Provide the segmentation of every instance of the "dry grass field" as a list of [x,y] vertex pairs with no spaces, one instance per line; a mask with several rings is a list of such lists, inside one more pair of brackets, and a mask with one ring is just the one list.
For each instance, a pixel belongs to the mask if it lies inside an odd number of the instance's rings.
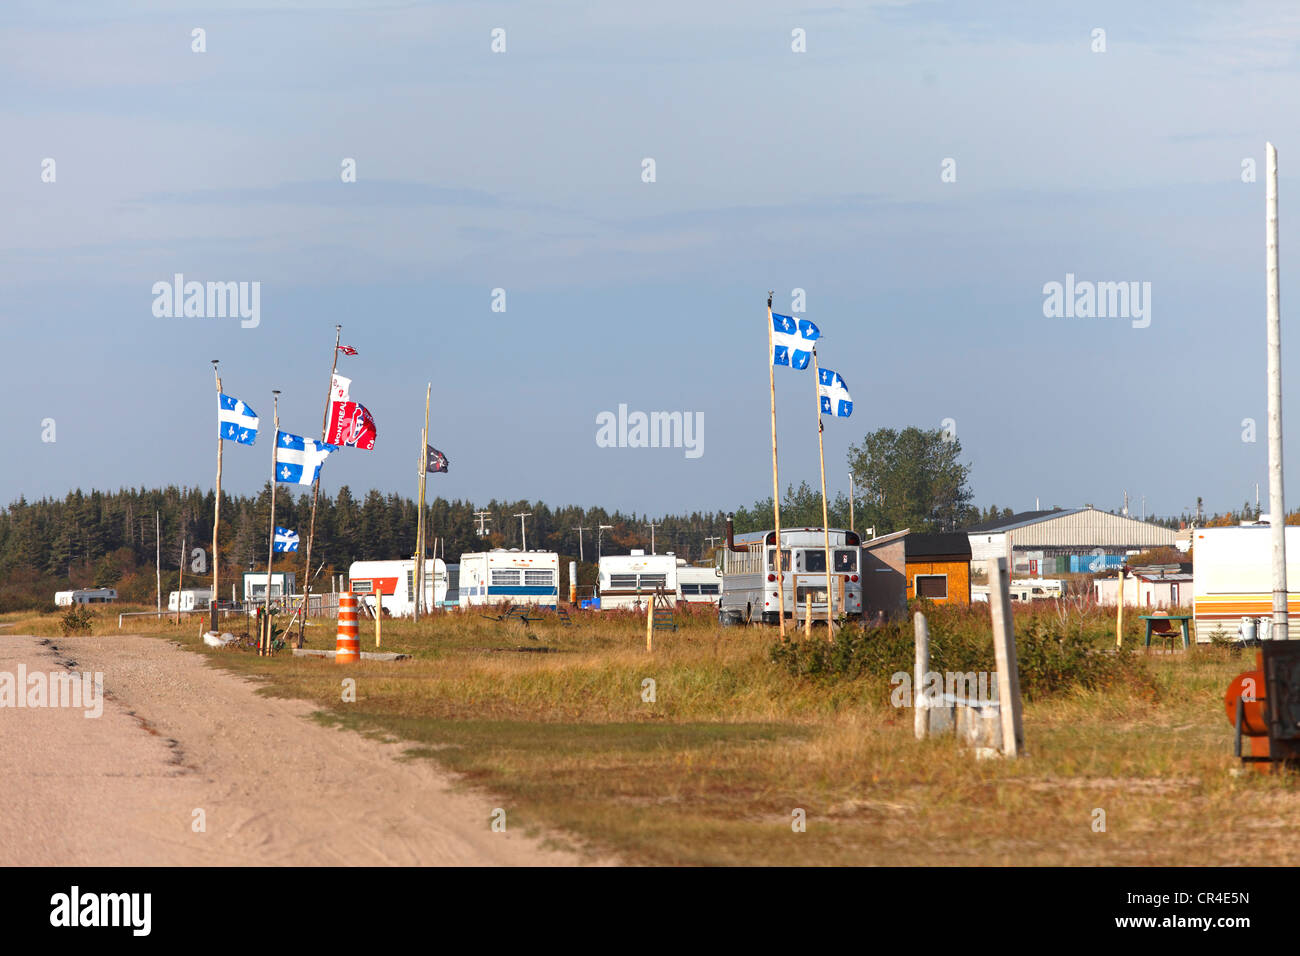
[[[319,706],[318,719],[354,731],[410,741],[409,758],[436,760],[500,800],[512,827],[542,824],[569,832],[580,847],[647,864],[1139,865],[1300,864],[1300,795],[1295,778],[1238,772],[1221,698],[1230,678],[1249,667],[1254,655],[1219,646],[1128,656],[1120,679],[1041,693],[1024,705],[1026,760],[978,760],[952,739],[914,740],[911,710],[891,707],[888,676],[800,676],[771,658],[774,630],[718,627],[711,613],[685,617],[679,632],[657,632],[655,651],[646,653],[642,619],[583,612],[565,627],[552,614],[537,623],[492,622],[476,614],[444,613],[420,622],[384,621],[382,649],[412,655],[406,662],[345,665],[282,653],[264,659],[248,648],[208,649],[199,641],[200,620],[127,619],[126,631],[173,640],[225,667],[263,683],[262,693],[306,698]],[[1083,611],[1060,625],[1090,634],[1099,655],[1113,639],[1111,612]],[[59,615],[5,615],[0,633],[60,634]],[[950,628],[988,634],[979,609],[930,619],[936,642]],[[111,642],[117,632],[116,608],[99,610],[92,632]],[[332,621],[308,628],[308,647],[334,647]],[[1053,621],[1042,611],[1017,617],[1017,633]],[[373,623],[362,622],[362,649],[374,649]],[[343,701],[343,678],[356,681],[356,702]],[[791,827],[795,810],[806,812],[806,833]],[[654,701],[642,699],[645,680],[654,680]]]

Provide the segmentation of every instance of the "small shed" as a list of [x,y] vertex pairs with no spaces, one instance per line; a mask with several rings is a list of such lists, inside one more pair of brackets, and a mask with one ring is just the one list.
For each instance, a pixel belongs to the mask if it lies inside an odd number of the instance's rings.
[[905,541],[908,531],[904,530],[871,539],[861,544],[862,562],[861,566],[863,619],[872,619],[881,613],[887,618],[905,617],[907,596]]
[[922,534],[910,533],[905,537],[906,587],[906,598],[923,598],[939,603],[967,605],[971,602],[971,586],[970,579],[972,551],[969,536],[963,532]]

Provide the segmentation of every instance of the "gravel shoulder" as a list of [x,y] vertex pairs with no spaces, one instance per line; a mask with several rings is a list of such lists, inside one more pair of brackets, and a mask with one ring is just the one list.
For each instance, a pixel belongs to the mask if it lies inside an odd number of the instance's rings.
[[310,703],[259,696],[254,683],[206,664],[204,657],[161,639],[127,636],[46,639],[0,635],[0,673],[74,671],[103,673],[105,699],[101,717],[87,718],[83,709],[0,707],[0,865],[565,865],[594,862],[567,850],[554,850],[520,832],[491,832],[489,821],[495,805],[486,795],[452,789],[454,778],[427,759],[400,760],[408,745],[382,743],[351,731],[328,728],[310,720]]

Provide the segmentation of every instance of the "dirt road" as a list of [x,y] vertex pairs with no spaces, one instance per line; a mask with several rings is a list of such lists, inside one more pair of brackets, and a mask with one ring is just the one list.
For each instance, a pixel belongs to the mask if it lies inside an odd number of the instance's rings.
[[519,832],[504,832],[492,832],[489,823],[495,804],[490,798],[450,790],[452,778],[425,759],[398,761],[405,747],[368,740],[355,732],[325,728],[305,718],[313,709],[305,702],[258,697],[254,684],[206,664],[203,658],[164,640],[139,637],[39,638],[0,634],[0,673],[72,671],[101,672],[107,697],[100,717],[88,719],[80,708],[0,708],[0,865],[561,865],[582,862],[574,852],[549,850]]

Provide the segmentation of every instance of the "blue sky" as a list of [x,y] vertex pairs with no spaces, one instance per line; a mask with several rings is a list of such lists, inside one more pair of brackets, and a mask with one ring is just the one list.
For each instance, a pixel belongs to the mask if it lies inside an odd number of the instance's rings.
[[[214,407],[209,359],[221,358],[225,389],[252,404],[269,428],[272,388],[282,389],[282,427],[313,435],[322,412],[335,322],[359,353],[340,367],[380,425],[375,451],[342,450],[325,465],[324,486],[414,493],[425,382],[433,381],[432,440],[452,461],[433,493],[485,502],[492,497],[590,504],[653,513],[734,507],[770,493],[764,297],[786,312],[796,287],[823,333],[822,362],[845,377],[855,402],[853,418],[825,425],[830,490],[847,490],[846,448],[874,428],[956,422],[979,504],[1119,507],[1125,490],[1151,514],[1238,507],[1266,478],[1263,187],[1264,141],[1280,148],[1285,421],[1300,422],[1300,337],[1286,330],[1300,219],[1288,215],[1300,160],[1291,130],[1300,100],[1300,12],[1272,3],[853,3],[547,3],[9,3],[0,8],[1,155],[0,316],[8,349],[0,502],[93,487],[213,483]],[[261,282],[261,325],[246,330],[233,318],[155,318],[151,286],[179,272],[194,280]],[[1151,282],[1153,320],[1044,318],[1042,286],[1070,273],[1083,280]],[[704,455],[689,460],[681,449],[597,448],[597,414],[629,409],[704,413]],[[818,477],[811,373],[776,370],[783,484]],[[246,493],[265,482],[271,448],[261,442],[227,452],[224,487]],[[356,159],[358,182],[340,182],[343,158]],[[491,30],[506,30],[506,53],[491,53]],[[491,312],[492,289],[506,289],[507,312]],[[793,29],[806,30],[807,53],[791,52]],[[206,30],[206,53],[191,52],[193,28]],[[642,158],[656,160],[656,182],[642,182]],[[1257,442],[1242,442],[1244,418],[1258,422]],[[56,160],[56,182],[40,181],[44,158]],[[1287,471],[1300,475],[1300,446],[1292,442]],[[956,182],[940,181],[944,159],[956,160]],[[57,441],[41,441],[43,419],[55,419]],[[1257,181],[1241,182],[1245,158],[1257,162]],[[1093,29],[1105,29],[1106,52],[1093,53]]]

